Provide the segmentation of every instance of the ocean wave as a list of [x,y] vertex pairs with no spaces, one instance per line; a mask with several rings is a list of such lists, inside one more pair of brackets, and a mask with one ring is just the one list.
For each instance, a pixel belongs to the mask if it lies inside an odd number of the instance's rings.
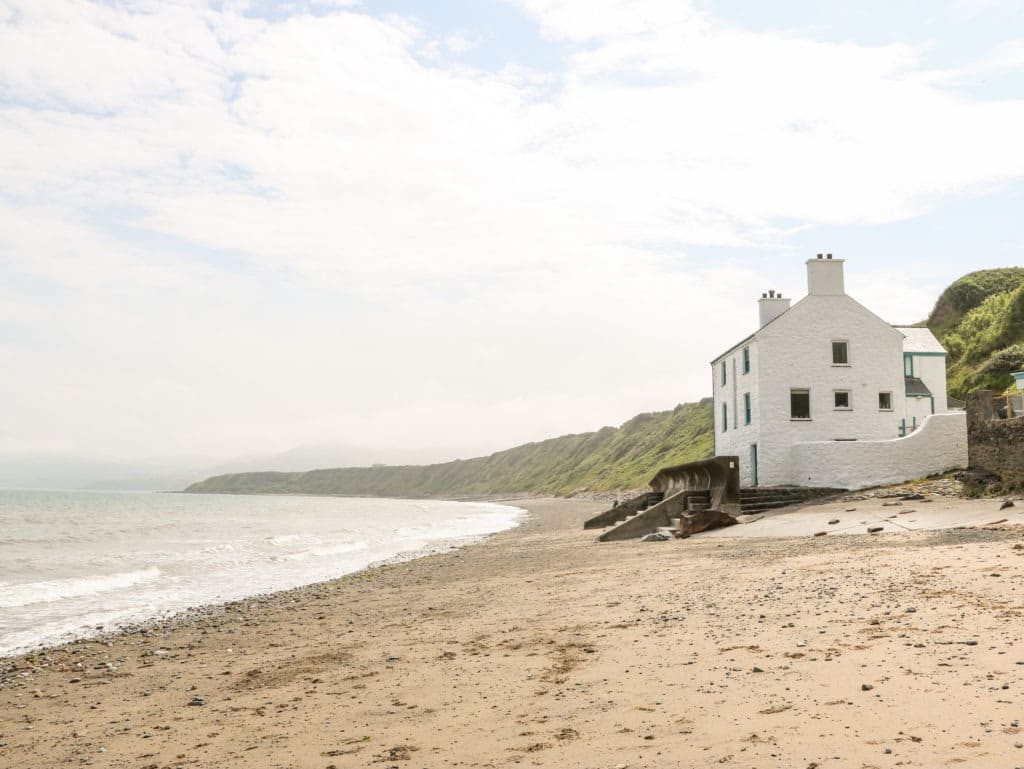
[[322,557],[347,554],[368,549],[368,543],[364,542],[356,542],[354,543],[343,543],[312,548],[282,555],[271,556],[270,560],[275,561],[300,561],[315,557]]
[[0,587],[0,608],[13,608],[92,595],[130,587],[145,582],[150,582],[157,579],[161,573],[157,567],[150,567],[146,569],[108,574],[19,584]]

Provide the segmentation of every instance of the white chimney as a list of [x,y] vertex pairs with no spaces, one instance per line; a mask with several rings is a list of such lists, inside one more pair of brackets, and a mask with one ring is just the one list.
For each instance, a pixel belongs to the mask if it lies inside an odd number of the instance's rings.
[[833,259],[831,254],[818,254],[816,258],[807,261],[808,295],[845,295],[843,267],[844,259]]
[[791,303],[791,299],[782,297],[781,294],[776,295],[776,291],[772,290],[763,294],[759,302],[759,307],[760,327],[763,327],[789,309]]

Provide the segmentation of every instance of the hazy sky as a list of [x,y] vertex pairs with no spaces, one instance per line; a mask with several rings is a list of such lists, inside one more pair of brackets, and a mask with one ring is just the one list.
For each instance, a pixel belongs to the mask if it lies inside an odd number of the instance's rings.
[[892,323],[922,320],[945,284],[970,270],[1024,263],[1024,1],[964,0],[943,2],[692,0],[262,0],[0,0],[0,449],[132,456],[180,453],[235,455],[321,442],[429,448],[450,457],[590,429],[710,394],[709,359],[756,327],[756,298],[768,288],[802,296],[805,259],[824,250],[846,259],[848,292]]

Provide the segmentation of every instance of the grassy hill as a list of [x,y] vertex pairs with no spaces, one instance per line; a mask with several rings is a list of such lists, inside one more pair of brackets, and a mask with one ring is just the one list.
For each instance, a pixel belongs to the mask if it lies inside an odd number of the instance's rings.
[[1024,268],[1015,267],[974,272],[962,277],[947,288],[939,298],[927,322],[928,326],[948,350],[947,370],[949,395],[962,399],[972,390],[983,388],[1003,391],[1011,384],[1010,372],[1024,369]]
[[607,427],[597,431],[554,438],[501,451],[490,456],[423,466],[396,466],[326,469],[295,473],[269,472],[243,473],[217,476],[189,486],[185,491],[197,493],[293,493],[383,496],[440,496],[479,495],[524,492],[564,495],[583,490],[598,491],[644,487],[659,468],[709,457],[713,449],[711,398],[696,403],[682,404],[672,410],[638,415],[617,428]]

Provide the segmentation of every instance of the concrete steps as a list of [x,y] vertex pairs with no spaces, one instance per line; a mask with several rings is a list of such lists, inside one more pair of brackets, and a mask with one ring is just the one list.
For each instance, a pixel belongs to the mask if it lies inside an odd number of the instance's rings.
[[745,515],[768,512],[776,510],[813,499],[825,497],[844,492],[844,489],[805,487],[765,487],[761,488],[745,488],[740,490],[741,514]]

